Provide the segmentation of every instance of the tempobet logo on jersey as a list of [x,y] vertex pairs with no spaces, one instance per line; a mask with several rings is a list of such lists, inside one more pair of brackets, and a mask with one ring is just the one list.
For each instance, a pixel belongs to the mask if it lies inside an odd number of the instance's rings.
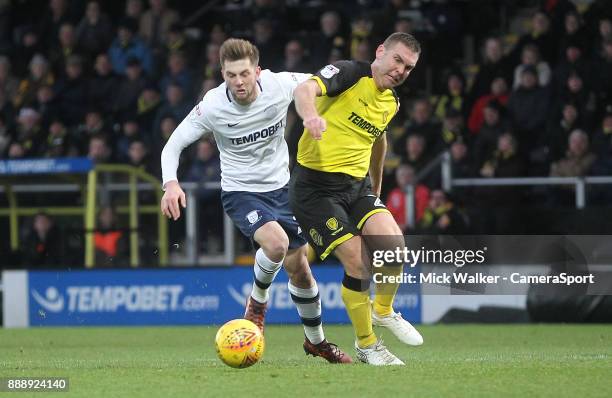
[[241,137],[233,138],[229,138],[233,145],[242,145],[256,142],[256,141],[274,136],[279,129],[284,126],[284,121],[282,120],[275,124],[263,129],[259,131],[254,132]]

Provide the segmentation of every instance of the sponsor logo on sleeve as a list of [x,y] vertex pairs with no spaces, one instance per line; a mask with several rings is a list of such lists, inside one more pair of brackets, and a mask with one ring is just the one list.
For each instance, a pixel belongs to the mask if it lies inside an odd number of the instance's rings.
[[323,77],[329,79],[340,72],[340,70],[336,67],[330,64],[326,66],[320,72]]

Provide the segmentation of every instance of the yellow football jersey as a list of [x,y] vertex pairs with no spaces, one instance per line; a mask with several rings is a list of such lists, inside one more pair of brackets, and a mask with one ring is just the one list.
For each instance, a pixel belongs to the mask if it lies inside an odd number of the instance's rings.
[[297,161],[305,167],[320,171],[345,173],[360,179],[368,174],[372,146],[375,140],[386,131],[387,126],[399,109],[399,101],[394,91],[389,89],[380,92],[373,81],[370,63],[351,61],[340,61],[325,67],[311,77],[319,84],[323,95],[316,98],[316,107],[319,113],[327,122],[327,129],[320,140],[314,140],[305,128],[298,145]]

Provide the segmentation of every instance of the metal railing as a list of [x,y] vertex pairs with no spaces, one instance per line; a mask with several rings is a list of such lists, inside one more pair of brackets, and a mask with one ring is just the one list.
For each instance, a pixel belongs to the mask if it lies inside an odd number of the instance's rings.
[[406,188],[406,215],[407,225],[412,229],[415,225],[416,216],[415,209],[415,186],[439,167],[441,174],[441,186],[444,191],[451,192],[454,187],[515,186],[574,186],[575,196],[575,203],[576,209],[583,209],[586,205],[586,189],[587,185],[612,185],[612,176],[563,177],[527,177],[505,178],[452,178],[452,161],[450,153],[447,151],[442,153],[430,162],[417,174],[413,183]]

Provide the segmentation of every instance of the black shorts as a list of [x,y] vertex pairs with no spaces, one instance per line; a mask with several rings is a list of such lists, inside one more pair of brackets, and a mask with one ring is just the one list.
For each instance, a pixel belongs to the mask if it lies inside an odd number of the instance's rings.
[[319,257],[323,260],[339,245],[354,236],[359,234],[366,220],[375,213],[388,212],[384,204],[373,192],[369,177],[361,179],[342,173],[332,173],[313,170],[296,164],[291,176],[289,191],[289,203],[296,218],[303,231],[304,235]]

